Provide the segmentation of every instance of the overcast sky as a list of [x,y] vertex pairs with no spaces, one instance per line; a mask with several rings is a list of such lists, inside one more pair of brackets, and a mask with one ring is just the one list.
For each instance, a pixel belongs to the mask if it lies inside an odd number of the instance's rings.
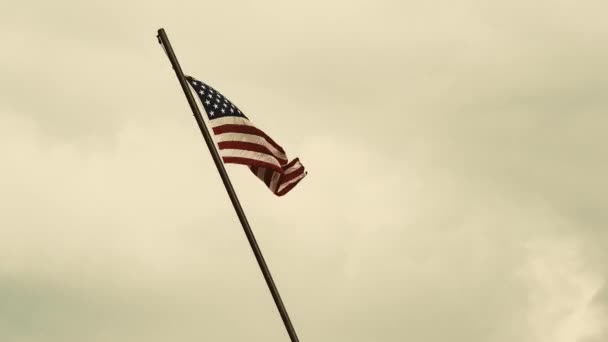
[[34,1],[1,2],[0,16],[0,342],[289,341],[284,328],[182,92],[155,35],[164,26],[185,72],[216,87],[308,169],[309,175],[285,197],[276,198],[247,168],[230,164],[227,168],[302,342],[608,342],[608,137],[608,3],[599,0],[421,1],[310,0],[306,1]]

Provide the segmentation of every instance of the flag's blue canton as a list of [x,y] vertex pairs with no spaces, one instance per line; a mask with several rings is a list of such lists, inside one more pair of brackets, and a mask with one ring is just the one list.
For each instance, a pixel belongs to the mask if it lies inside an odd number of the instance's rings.
[[208,116],[209,120],[230,116],[241,117],[246,118],[246,116],[231,102],[215,89],[203,82],[197,80],[190,76],[186,76],[186,79],[196,92],[199,97]]

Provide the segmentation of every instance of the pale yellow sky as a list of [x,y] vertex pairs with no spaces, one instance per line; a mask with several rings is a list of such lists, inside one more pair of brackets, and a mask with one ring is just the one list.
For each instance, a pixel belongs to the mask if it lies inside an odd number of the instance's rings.
[[98,1],[9,1],[0,4],[0,157],[0,342],[160,341],[289,341],[284,328],[167,58],[156,40],[156,30],[164,26],[185,71],[220,90],[310,170],[306,179],[284,198],[275,198],[246,168],[232,165],[227,168],[291,316],[301,341],[396,342],[608,342],[608,180],[608,137],[608,22],[606,1],[342,1]]

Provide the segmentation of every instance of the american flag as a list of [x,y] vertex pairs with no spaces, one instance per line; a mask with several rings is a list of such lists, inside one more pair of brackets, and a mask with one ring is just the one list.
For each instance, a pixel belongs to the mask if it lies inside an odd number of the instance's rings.
[[230,101],[214,88],[190,76],[186,76],[187,80],[197,94],[207,114],[211,128],[218,146],[220,155],[225,163],[248,165],[250,169],[276,196],[283,196],[293,188],[306,176],[307,172],[297,157],[290,162],[283,148],[261,130],[254,126],[244,114]]

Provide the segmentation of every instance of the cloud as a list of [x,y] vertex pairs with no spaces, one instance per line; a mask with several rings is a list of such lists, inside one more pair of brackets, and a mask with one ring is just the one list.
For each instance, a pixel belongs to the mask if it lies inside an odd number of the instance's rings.
[[476,4],[468,1],[421,3],[308,2],[299,4],[246,2],[108,3],[93,5],[66,1],[32,8],[22,4],[3,12],[3,41],[10,47],[0,58],[0,153],[3,157],[0,206],[0,299],[0,341],[162,341],[178,339],[281,340],[287,339],[262,278],[171,69],[154,36],[158,27],[165,26],[186,71],[217,87],[309,169],[309,176],[286,198],[276,199],[246,168],[227,168],[302,341],[451,341],[598,342],[607,338],[606,214],[602,204],[607,193],[604,118],[606,78],[602,72],[608,52],[601,43],[607,32],[602,3],[522,2]]

